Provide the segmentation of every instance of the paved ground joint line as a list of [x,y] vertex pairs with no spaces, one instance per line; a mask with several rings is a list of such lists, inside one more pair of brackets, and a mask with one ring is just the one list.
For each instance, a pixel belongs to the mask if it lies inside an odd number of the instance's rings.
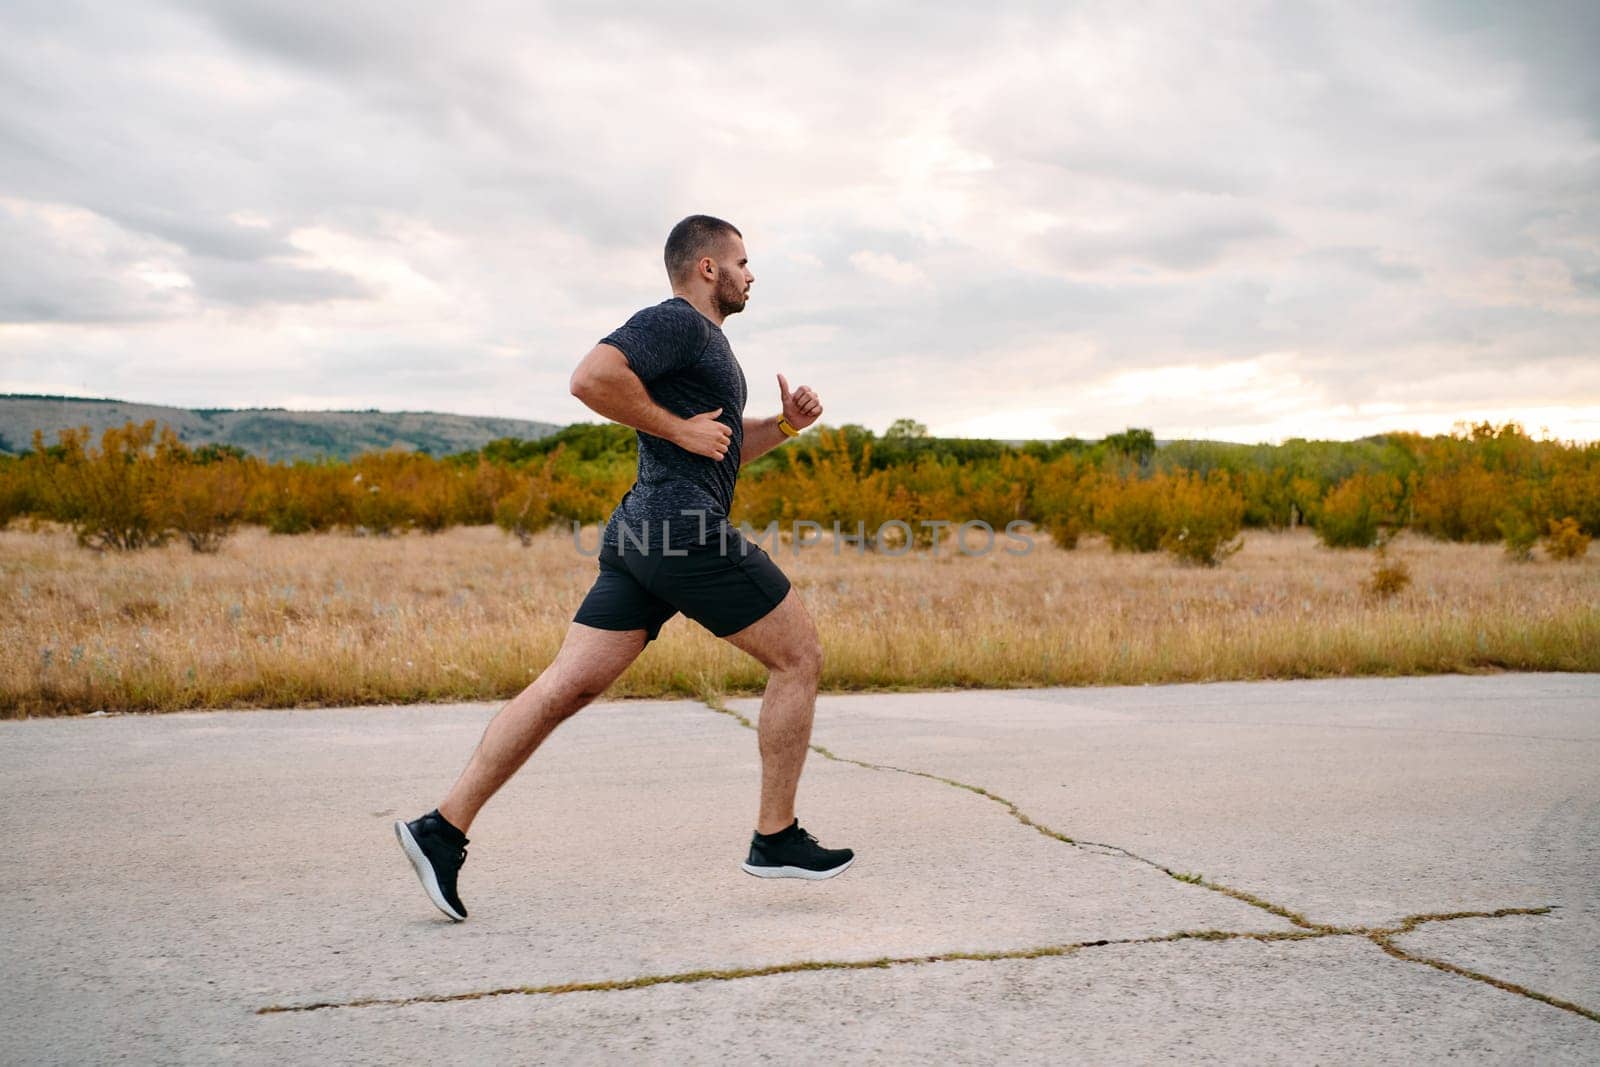
[[[691,971],[614,980],[503,987],[466,992],[266,1006],[255,1010],[257,1015],[304,1013],[333,1009],[466,1002],[513,995],[546,996],[586,992],[611,992],[665,985],[737,980],[803,972],[864,970],[965,961],[995,962],[1065,956],[1086,949],[1111,946],[1155,944],[1183,941],[1214,942],[1244,940],[1264,942],[1314,940],[1331,937],[1363,937],[1394,958],[1483,983],[1600,1023],[1600,1013],[1577,1004],[1443,961],[1409,953],[1392,941],[1428,923],[1550,914],[1554,906],[1500,908],[1493,911],[1422,913],[1401,918],[1396,925],[1387,927],[1343,926],[1315,923],[1287,909],[1243,891],[1205,880],[1201,875],[1181,873],[1116,845],[1078,840],[1035,821],[1011,801],[984,788],[927,772],[841,757],[818,744],[810,748],[830,760],[870,769],[921,777],[964,790],[1000,804],[1022,825],[1075,848],[1122,856],[1150,866],[1176,880],[1228,896],[1290,921],[1300,929],[1288,931],[1191,930],[1140,938],[1102,939],[1023,949],[988,951],[956,951],[927,955],[856,960],[799,961],[762,967]],[[746,716],[726,707],[718,696],[711,694],[702,697],[706,706],[754,731],[756,727]]]
[[1368,937],[1383,951],[1394,958],[1435,968],[1441,971],[1487,984],[1495,988],[1518,995],[1576,1014],[1600,1024],[1600,1013],[1572,1002],[1445,961],[1408,952],[1393,943],[1390,936],[1374,933]]
[[559,995],[571,993],[621,991],[667,984],[688,984],[756,978],[801,972],[882,969],[962,961],[992,962],[1065,956],[1083,948],[1189,940],[1214,941],[1240,939],[1275,940],[1306,939],[1328,935],[1278,931],[1255,932],[1206,930],[1181,932],[1148,938],[1098,940],[1011,950],[985,951],[961,951],[901,957],[883,957],[867,960],[808,960],[751,968],[691,971],[606,981],[564,983],[538,986],[512,986],[450,994],[430,994],[391,998],[370,998],[291,1005],[275,1005],[257,1009],[255,1015],[301,1013],[329,1009],[462,1002],[512,995]]
[[[509,996],[550,996],[576,993],[624,991],[661,985],[730,981],[805,972],[864,970],[958,962],[996,962],[1068,956],[1084,949],[1118,946],[1134,946],[1191,941],[1208,943],[1245,940],[1261,942],[1305,941],[1336,937],[1364,937],[1384,947],[1381,937],[1398,936],[1423,923],[1547,913],[1551,908],[1505,908],[1492,912],[1465,912],[1408,917],[1395,927],[1377,929],[1328,927],[1312,930],[1239,931],[1214,929],[1181,931],[1144,937],[1099,939],[1018,949],[985,951],[960,950],[923,955],[855,960],[807,960],[750,968],[699,970],[612,980],[501,987],[445,994],[422,994],[403,997],[378,997],[267,1006],[254,1011],[258,1015],[306,1013],[339,1008],[388,1007],[467,1002]],[[1591,1017],[1586,1009],[1535,993],[1527,993],[1535,999]],[[1521,988],[1461,970],[1464,975],[1517,991]],[[1428,960],[1385,948],[1392,954],[1425,964]]]
[[[1156,869],[1175,880],[1217,892],[1280,917],[1308,932],[1307,937],[1363,935],[1395,959],[1425,965],[1574,1013],[1600,1024],[1600,1012],[1497,978],[1436,959],[1412,954],[1393,944],[1392,938],[1409,933],[1423,923],[1473,918],[1499,918],[1517,915],[1544,915],[1553,910],[1553,905],[1531,908],[1504,908],[1489,912],[1428,913],[1405,917],[1394,928],[1343,927],[1316,923],[1295,912],[1247,892],[1206,880],[1202,875],[1180,872],[1117,845],[1076,839],[1032,819],[1013,802],[982,787],[928,772],[839,756],[820,744],[811,744],[809,749],[830,760],[873,770],[899,773],[932,780],[982,796],[1003,806],[1020,823],[1049,838],[1079,849],[1122,855]],[[759,729],[748,717],[728,707],[719,693],[702,693],[702,702],[713,711],[732,718],[749,730]]]
[[[983,787],[925,771],[843,757],[818,744],[811,744],[810,749],[828,760],[880,771],[888,771],[927,779],[972,793],[999,804],[1018,822],[1044,836],[1076,848],[1120,855],[1151,867],[1176,880],[1211,890],[1282,918],[1303,929],[1331,933],[1342,928],[1313,922],[1300,914],[1244,891],[1206,880],[1199,874],[1180,872],[1117,845],[1074,838],[1035,820],[1012,801]],[[756,730],[749,718],[728,707],[717,696],[705,696],[702,701],[712,710],[732,718],[748,729]]]

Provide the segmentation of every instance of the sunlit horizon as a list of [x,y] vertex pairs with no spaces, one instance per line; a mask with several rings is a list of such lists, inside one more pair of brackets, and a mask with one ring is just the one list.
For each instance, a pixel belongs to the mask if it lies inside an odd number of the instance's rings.
[[[923,426],[931,438],[1050,442],[1071,438],[1091,443],[1131,428],[1150,429],[1159,442],[1199,440],[1248,445],[1279,445],[1288,440],[1351,441],[1402,433],[1425,436],[1469,435],[1475,427],[1515,425],[1530,438],[1579,445],[1600,442],[1600,412],[1589,409],[1547,408],[1417,416],[1402,425],[1393,414],[1342,412],[1285,421],[1282,431],[1263,436],[1250,427],[1202,423],[1165,426],[1139,422],[1061,430],[1059,417],[1047,411],[1015,411],[986,416],[952,427],[932,426],[909,411],[870,421],[845,423],[825,416],[819,425],[833,429],[856,424],[882,437],[896,420],[909,419]],[[210,404],[204,408],[240,410],[264,407],[302,413],[425,413],[484,418],[512,418],[563,426],[604,421],[593,413],[568,422],[534,418],[514,412],[457,411],[434,407],[385,408],[348,402],[324,405],[302,399],[297,403],[272,405]],[[28,392],[0,387],[0,395],[32,396],[188,409],[188,405],[174,405],[146,397],[108,396],[68,391]]]

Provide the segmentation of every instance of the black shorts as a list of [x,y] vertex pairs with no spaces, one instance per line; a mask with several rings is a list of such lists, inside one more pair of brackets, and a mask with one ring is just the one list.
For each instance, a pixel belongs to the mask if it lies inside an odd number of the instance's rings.
[[630,546],[623,552],[603,543],[598,559],[599,575],[574,617],[575,622],[604,630],[647,630],[647,642],[656,638],[664,622],[680,611],[721,638],[737,632],[769,614],[786,596],[792,584],[764,550],[739,536],[730,536],[724,545],[713,539],[709,545],[678,550],[686,554],[664,554],[658,547],[646,554]]

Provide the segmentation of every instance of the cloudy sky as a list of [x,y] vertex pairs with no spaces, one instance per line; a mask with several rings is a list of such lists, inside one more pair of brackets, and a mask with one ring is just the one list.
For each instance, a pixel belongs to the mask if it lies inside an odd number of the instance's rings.
[[0,392],[52,392],[194,406],[423,409],[567,422],[594,417],[566,392],[575,360],[635,309],[667,296],[659,248],[673,221],[695,211],[725,216],[744,230],[756,279],[749,308],[727,330],[752,384],[751,415],[776,410],[775,372],[819,390],[831,424],[917,418],[941,435],[1095,437],[1126,427],[1247,441],[1449,427],[1458,420],[1515,420],[1558,436],[1600,440],[1600,4],[1585,2],[1002,4],[931,2],[457,4],[310,0],[6,0],[0,7]]

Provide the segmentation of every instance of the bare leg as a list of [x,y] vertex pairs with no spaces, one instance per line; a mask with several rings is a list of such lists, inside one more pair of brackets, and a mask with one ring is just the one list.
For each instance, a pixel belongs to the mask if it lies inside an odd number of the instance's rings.
[[811,735],[815,701],[822,665],[821,645],[813,623],[796,591],[792,588],[781,604],[766,616],[725,639],[760,661],[770,672],[760,712],[758,741],[762,762],[762,780],[757,831],[768,835],[786,828],[795,818],[795,799]]
[[572,622],[557,657],[539,677],[495,715],[487,727],[474,754],[438,810],[452,824],[465,833],[483,805],[514,774],[559,724],[600,695],[633,661],[645,647],[646,630],[607,631]]

